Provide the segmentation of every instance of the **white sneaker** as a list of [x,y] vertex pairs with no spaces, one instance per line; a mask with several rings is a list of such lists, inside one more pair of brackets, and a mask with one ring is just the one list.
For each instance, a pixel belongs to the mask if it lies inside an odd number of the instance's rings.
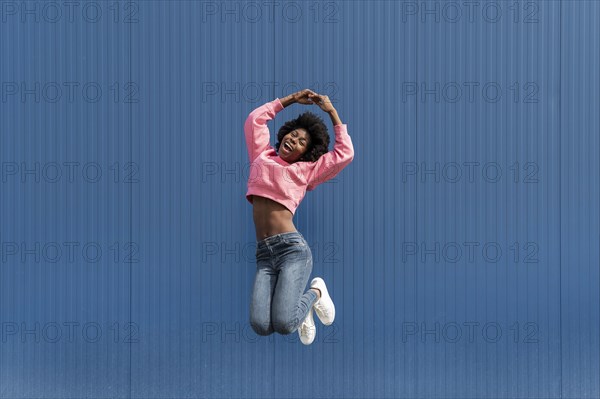
[[331,325],[335,318],[335,307],[333,302],[330,296],[329,296],[327,288],[323,279],[319,277],[315,277],[311,282],[311,288],[315,288],[319,289],[321,293],[321,297],[315,302],[313,306],[317,315],[321,322],[325,325]]
[[298,329],[299,334],[301,342],[305,345],[310,345],[314,341],[316,334],[316,329],[313,316],[313,310],[312,306],[306,317]]

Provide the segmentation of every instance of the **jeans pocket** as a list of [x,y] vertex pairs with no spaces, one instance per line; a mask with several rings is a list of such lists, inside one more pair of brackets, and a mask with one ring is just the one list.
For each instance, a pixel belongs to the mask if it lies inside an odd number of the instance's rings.
[[255,258],[257,262],[262,261],[268,261],[270,257],[270,254],[268,250],[262,247],[259,248],[258,245],[255,251]]
[[300,246],[304,247],[308,245],[307,244],[303,237],[299,236],[286,236],[282,238],[284,242],[289,245]]

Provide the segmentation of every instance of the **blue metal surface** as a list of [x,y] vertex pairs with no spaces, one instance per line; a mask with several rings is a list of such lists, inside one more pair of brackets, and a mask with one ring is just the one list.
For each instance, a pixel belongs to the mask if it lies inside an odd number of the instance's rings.
[[[599,117],[600,3],[593,1],[439,1],[225,2],[185,1],[0,2],[0,168],[0,398],[354,397],[359,398],[600,398]],[[330,96],[354,143],[355,159],[338,177],[307,194],[293,220],[312,247],[315,275],[325,278],[338,310],[334,326],[317,325],[317,338],[311,346],[303,346],[296,335],[258,337],[248,324],[249,299],[254,270],[255,235],[251,207],[244,197],[249,168],[242,127],[247,114],[259,105],[307,87]],[[270,125],[273,145],[279,126],[310,107],[295,104],[283,110]]]

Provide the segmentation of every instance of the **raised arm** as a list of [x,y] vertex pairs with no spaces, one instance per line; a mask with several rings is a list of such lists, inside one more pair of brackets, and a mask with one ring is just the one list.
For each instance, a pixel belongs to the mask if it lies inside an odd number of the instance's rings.
[[266,103],[252,111],[248,116],[244,125],[244,130],[248,153],[250,162],[253,162],[258,156],[262,152],[268,148],[270,144],[270,133],[267,124],[267,122],[273,119],[277,113],[284,108],[278,97],[274,100]]
[[327,96],[323,95],[311,96],[316,104],[328,113],[334,125],[335,141],[333,150],[326,153],[319,158],[307,176],[308,185],[306,190],[310,191],[314,190],[316,186],[325,182],[333,178],[353,160],[354,156],[354,150],[352,141],[347,131],[347,125],[342,123],[335,109]]
[[270,133],[266,123],[273,119],[278,112],[292,103],[309,104],[313,104],[312,100],[308,99],[308,96],[315,93],[308,89],[301,91],[291,94],[281,99],[278,98],[255,109],[248,115],[244,125],[244,130],[250,162],[253,162],[258,156],[262,152],[268,148],[270,144]]

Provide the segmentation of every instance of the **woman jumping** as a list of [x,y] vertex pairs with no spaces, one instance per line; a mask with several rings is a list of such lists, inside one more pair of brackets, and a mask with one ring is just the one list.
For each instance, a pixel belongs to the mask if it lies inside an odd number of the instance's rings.
[[[304,292],[313,267],[311,250],[301,233],[296,230],[292,219],[306,192],[314,190],[316,186],[334,177],[353,160],[354,151],[351,139],[347,132],[347,125],[342,123],[328,96],[305,89],[281,99],[277,98],[253,110],[246,119],[244,130],[251,167],[246,198],[253,206],[253,217],[256,229],[256,256],[257,266],[250,306],[250,324],[258,335],[269,335],[274,332],[289,334],[297,330],[302,344],[309,345],[314,341],[316,330],[313,315],[313,307],[323,325],[331,325],[335,317],[335,307],[322,278],[317,277],[312,280],[308,291]],[[334,126],[335,142],[333,151],[328,151],[329,135],[323,120],[312,112],[305,112],[295,119],[288,121],[278,130],[276,147],[271,147],[267,122],[284,108],[293,103],[308,105],[316,104],[329,115]]]

